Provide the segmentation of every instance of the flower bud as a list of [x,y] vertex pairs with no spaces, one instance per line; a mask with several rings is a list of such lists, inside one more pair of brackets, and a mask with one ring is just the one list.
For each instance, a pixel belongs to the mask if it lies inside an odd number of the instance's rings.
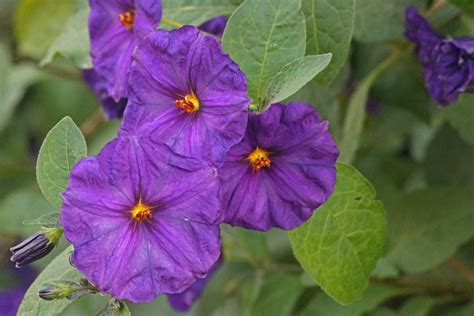
[[45,300],[52,301],[50,300],[62,299],[66,298],[79,289],[79,285],[77,283],[70,281],[53,281],[43,285],[43,286],[39,292],[39,297]]
[[42,258],[51,252],[57,244],[63,233],[63,230],[60,228],[48,228],[39,231],[35,233],[27,239],[18,245],[11,248],[10,250],[12,254],[11,261],[16,262],[16,267],[18,268]]
[[98,293],[98,289],[86,279],[81,279],[78,283],[76,282],[63,280],[59,281],[52,281],[47,283],[43,285],[42,289],[38,293],[39,297],[43,299],[48,301],[67,298],[67,299],[74,300],[85,296],[89,294]]

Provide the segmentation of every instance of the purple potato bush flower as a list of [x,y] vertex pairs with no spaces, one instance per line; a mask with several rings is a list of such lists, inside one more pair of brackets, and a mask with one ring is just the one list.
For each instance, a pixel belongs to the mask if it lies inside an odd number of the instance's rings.
[[131,61],[132,52],[137,44],[145,35],[154,30],[161,20],[162,8],[160,0],[89,0],[90,5],[89,26],[89,31],[91,43],[91,54],[94,67],[98,74],[104,80],[107,94],[117,102],[121,99],[127,97],[127,84]]
[[84,70],[82,73],[84,79],[88,85],[95,94],[100,103],[103,108],[108,119],[114,119],[121,118],[123,115],[127,101],[124,97],[117,102],[107,94],[106,81],[98,75],[94,69],[89,70]]
[[324,203],[333,191],[336,179],[336,171],[335,164],[338,157],[338,149],[328,130],[328,122],[322,122],[312,106],[302,103],[291,103],[286,106],[282,104],[273,104],[268,111],[261,114],[250,114],[246,133],[242,141],[231,149],[220,171],[222,202],[225,212],[225,222],[232,225],[257,230],[268,230],[273,227],[290,230],[304,223],[320,205]]
[[133,302],[149,302],[162,293],[172,294],[182,292],[197,280],[205,277],[220,256],[220,234],[217,222],[220,217],[220,205],[218,197],[218,183],[216,170],[195,159],[176,155],[165,144],[158,144],[147,138],[128,137],[115,139],[104,147],[98,156],[83,159],[73,168],[67,189],[63,195],[64,201],[61,211],[61,219],[65,237],[74,245],[73,264],[94,284],[102,291],[110,294],[117,299],[127,299]]
[[220,37],[222,37],[223,34],[227,23],[227,17],[223,16],[217,16],[205,22],[199,26],[199,29],[210,34]]
[[468,90],[471,85],[474,84],[474,38],[470,37],[444,38],[437,34],[429,24],[418,12],[414,7],[408,7],[406,11],[405,30],[405,36],[411,41],[416,44],[416,48],[418,57],[423,66],[425,81],[430,94],[437,102],[444,106],[457,102],[459,94]]
[[217,272],[223,263],[222,254],[219,259],[210,270],[206,278],[198,280],[182,293],[168,295],[168,301],[172,308],[179,312],[185,312],[189,311],[194,303],[202,294],[206,286],[211,279],[213,275]]
[[239,142],[243,137],[248,117],[247,108],[250,102],[247,96],[247,85],[245,76],[238,67],[222,49],[220,44],[216,38],[202,34],[196,27],[185,26],[179,29],[171,31],[159,30],[150,34],[139,44],[135,53],[130,75],[130,95],[120,135],[148,135],[152,138],[166,143],[177,153],[205,160],[218,165],[222,163],[229,148]]

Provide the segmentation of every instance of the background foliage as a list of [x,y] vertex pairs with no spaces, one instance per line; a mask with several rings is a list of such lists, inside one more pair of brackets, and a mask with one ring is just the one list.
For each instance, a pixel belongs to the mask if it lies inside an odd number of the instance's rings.
[[[277,230],[261,233],[223,227],[225,263],[212,279],[201,298],[190,313],[194,315],[411,315],[474,315],[474,95],[464,94],[458,103],[447,108],[439,108],[427,94],[413,48],[403,39],[404,8],[412,4],[428,15],[435,28],[447,36],[474,35],[474,6],[470,0],[435,1],[425,0],[164,0],[164,18],[180,24],[199,24],[215,15],[230,15],[230,20],[222,41],[223,47],[247,74],[254,109],[264,109],[272,102],[287,100],[303,101],[313,105],[327,121],[341,151],[336,191],[327,203],[303,226],[289,233]],[[88,4],[86,0],[1,0],[0,5],[0,251],[2,261],[7,258],[7,250],[15,241],[31,234],[38,227],[22,225],[23,221],[58,211],[61,202],[59,194],[66,186],[69,168],[82,156],[96,154],[105,143],[115,136],[119,122],[104,122],[99,105],[82,80],[80,69],[90,67],[87,25]],[[35,295],[42,283],[52,278],[77,280],[81,276],[67,263],[70,250],[65,244],[34,266],[42,272],[28,293],[20,310],[20,315],[93,315],[107,303],[108,298],[93,294],[74,302],[63,300],[52,303],[38,300]],[[174,315],[163,296],[154,302],[141,305],[127,304],[132,314]],[[16,280],[0,276],[0,288],[9,288]],[[380,103],[378,111],[367,111],[366,104],[369,99]]]

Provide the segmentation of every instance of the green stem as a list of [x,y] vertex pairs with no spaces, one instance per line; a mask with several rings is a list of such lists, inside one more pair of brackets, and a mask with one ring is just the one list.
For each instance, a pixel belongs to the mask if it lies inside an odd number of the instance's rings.
[[179,28],[183,26],[184,25],[180,23],[169,19],[163,18],[162,18],[160,22],[162,24],[170,26],[175,28]]

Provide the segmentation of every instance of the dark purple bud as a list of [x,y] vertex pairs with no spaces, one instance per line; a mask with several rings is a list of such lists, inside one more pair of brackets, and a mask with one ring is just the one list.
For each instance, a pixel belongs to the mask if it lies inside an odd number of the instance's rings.
[[37,232],[24,241],[18,245],[10,248],[12,254],[11,261],[15,262],[17,269],[25,265],[38,260],[42,258],[51,252],[57,244],[63,232],[61,228],[54,228],[52,229],[45,229]]

